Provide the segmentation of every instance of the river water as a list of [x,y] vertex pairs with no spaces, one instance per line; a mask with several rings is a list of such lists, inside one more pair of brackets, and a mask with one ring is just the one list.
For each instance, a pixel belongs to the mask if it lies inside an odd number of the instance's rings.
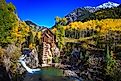
[[73,76],[69,77],[64,76],[63,70],[58,68],[50,67],[43,68],[39,69],[40,68],[33,69],[28,67],[25,62],[24,60],[26,57],[27,56],[24,56],[20,57],[19,61],[26,70],[27,72],[23,81],[82,81],[74,77]]
[[25,76],[24,81],[82,81],[74,77],[69,77],[63,76],[63,71],[60,69],[52,67],[48,67],[46,68],[41,68],[43,69],[39,72],[36,72],[32,74],[28,73],[26,73],[26,78]]

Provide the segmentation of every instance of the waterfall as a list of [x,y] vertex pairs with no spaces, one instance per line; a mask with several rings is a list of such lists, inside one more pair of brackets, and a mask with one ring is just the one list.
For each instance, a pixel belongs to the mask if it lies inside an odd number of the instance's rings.
[[28,73],[32,73],[39,72],[42,70],[40,69],[32,69],[27,66],[24,60],[26,57],[26,55],[22,55],[19,59],[19,61],[26,70]]

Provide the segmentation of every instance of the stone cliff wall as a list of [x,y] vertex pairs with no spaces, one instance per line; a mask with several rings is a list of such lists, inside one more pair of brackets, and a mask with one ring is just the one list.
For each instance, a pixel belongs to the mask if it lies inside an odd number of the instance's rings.
[[[26,71],[24,67],[19,63],[19,59],[22,54],[21,51],[22,50],[14,45],[9,45],[8,47],[4,49],[0,49],[0,65],[1,63],[0,68],[0,79],[1,79],[0,81],[11,81],[9,80],[16,81],[22,81],[24,77],[24,75]],[[32,52],[31,56],[30,57],[26,57],[25,59],[26,63],[28,66],[28,67],[33,68],[37,68],[39,65],[38,54],[36,49],[35,48]]]

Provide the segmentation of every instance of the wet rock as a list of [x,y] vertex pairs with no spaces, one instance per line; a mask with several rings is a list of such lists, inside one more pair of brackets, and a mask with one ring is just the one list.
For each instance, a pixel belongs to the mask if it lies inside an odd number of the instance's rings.
[[68,70],[64,70],[64,76],[69,76],[78,77],[78,76],[74,71]]
[[35,49],[33,49],[30,56],[26,57],[25,60],[26,64],[30,67],[33,68],[37,68],[39,66],[39,62],[37,50]]

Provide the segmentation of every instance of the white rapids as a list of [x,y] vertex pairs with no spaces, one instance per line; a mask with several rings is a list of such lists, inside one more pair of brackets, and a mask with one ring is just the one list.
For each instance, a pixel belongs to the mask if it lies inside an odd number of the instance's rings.
[[19,61],[26,70],[28,73],[32,73],[32,74],[36,72],[40,72],[42,70],[38,68],[39,69],[32,69],[27,66],[24,60],[26,56],[27,55],[22,55],[19,59]]

